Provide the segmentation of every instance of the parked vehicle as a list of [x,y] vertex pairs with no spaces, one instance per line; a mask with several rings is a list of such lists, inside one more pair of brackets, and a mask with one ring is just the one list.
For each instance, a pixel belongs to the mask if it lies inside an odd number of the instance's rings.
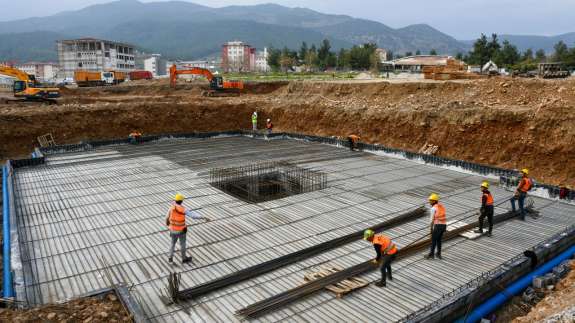
[[145,79],[150,80],[148,79],[153,79],[153,76],[151,72],[149,71],[133,71],[129,73],[129,79],[132,80],[138,80]]
[[79,87],[100,86],[113,85],[118,84],[125,81],[126,77],[126,73],[123,72],[111,71],[98,72],[78,70],[74,72],[74,79],[76,83]]

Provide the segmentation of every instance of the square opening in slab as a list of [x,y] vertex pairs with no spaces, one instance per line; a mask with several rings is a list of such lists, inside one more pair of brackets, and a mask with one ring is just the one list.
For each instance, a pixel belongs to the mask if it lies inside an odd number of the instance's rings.
[[256,203],[268,201],[322,189],[327,186],[327,178],[326,174],[321,172],[298,167],[293,165],[288,162],[267,162],[237,167],[225,168],[219,168],[210,170],[210,184],[215,187],[235,197],[250,203]]

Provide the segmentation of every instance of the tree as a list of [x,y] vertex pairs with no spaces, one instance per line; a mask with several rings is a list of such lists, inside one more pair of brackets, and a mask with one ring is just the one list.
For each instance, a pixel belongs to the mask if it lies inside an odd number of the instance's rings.
[[487,50],[489,55],[489,59],[493,59],[498,53],[501,47],[498,41],[498,37],[497,34],[493,33],[492,36],[491,40],[487,45]]
[[530,48],[523,53],[521,60],[524,61],[533,61],[534,57],[533,52],[534,51]]
[[343,48],[341,48],[337,56],[337,68],[340,70],[345,70],[350,68],[351,67],[350,62],[350,58],[349,51]]
[[372,43],[368,43],[361,46],[356,45],[351,48],[350,53],[350,64],[353,69],[358,70],[366,70],[370,68],[371,64],[370,60],[371,56],[377,50],[377,45]]
[[318,65],[317,66],[318,59],[317,52],[314,45],[311,46],[313,47],[309,49],[307,53],[304,60],[306,67],[307,71],[311,71],[316,69]]
[[381,63],[380,58],[377,52],[373,51],[370,55],[370,71],[374,74],[379,74],[381,67]]
[[295,61],[293,55],[294,52],[289,50],[286,46],[284,48],[281,53],[281,55],[279,61],[282,71],[287,72],[294,65]]
[[542,49],[540,49],[536,51],[535,56],[535,60],[539,62],[544,62],[546,59],[546,54],[544,50]]
[[512,45],[508,40],[504,40],[502,49],[495,52],[494,60],[496,64],[509,67],[516,64],[520,59],[520,55],[518,50],[516,46]]
[[431,49],[429,53],[429,55],[438,55],[437,51],[435,49]]
[[416,49],[415,55],[421,55],[421,51],[418,49],[417,51]]
[[331,53],[330,51],[331,49],[331,45],[329,41],[330,40],[324,39],[319,49],[317,54],[318,58],[318,64],[320,69],[323,70],[327,69],[329,67],[328,64],[328,60]]
[[464,56],[463,53],[459,52],[456,54],[456,59],[459,60],[463,61],[464,60]]
[[554,50],[553,59],[558,62],[562,62],[568,59],[569,54],[569,50],[567,46],[563,41],[559,41],[558,43],[554,45]]
[[468,63],[474,65],[482,65],[486,63],[490,59],[489,54],[487,47],[488,42],[487,37],[482,33],[480,37],[474,42],[473,49],[469,54]]
[[276,71],[280,69],[280,64],[281,52],[279,49],[275,49],[272,47],[270,47],[267,62],[271,69],[275,71]]
[[409,51],[405,53],[405,56],[413,56],[413,53],[410,51]]
[[299,52],[298,56],[299,60],[304,61],[309,49],[307,43],[304,41],[301,46]]

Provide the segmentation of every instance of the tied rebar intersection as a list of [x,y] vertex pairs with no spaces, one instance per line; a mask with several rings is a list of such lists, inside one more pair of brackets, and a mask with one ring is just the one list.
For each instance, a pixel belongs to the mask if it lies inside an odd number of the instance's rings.
[[327,187],[327,174],[314,170],[302,168],[285,161],[272,161],[270,162],[262,162],[243,166],[226,168],[216,168],[210,170],[210,184],[215,187],[233,196],[250,203],[258,203],[323,189]]

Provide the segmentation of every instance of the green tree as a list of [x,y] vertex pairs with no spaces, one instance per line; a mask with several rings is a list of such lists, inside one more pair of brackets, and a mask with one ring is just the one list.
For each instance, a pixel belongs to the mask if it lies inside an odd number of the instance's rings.
[[456,59],[463,61],[464,60],[464,56],[463,53],[459,52],[456,54]]
[[355,70],[366,70],[370,68],[371,64],[370,58],[377,48],[377,45],[372,43],[369,43],[359,46],[356,45],[351,48],[350,53],[350,63],[351,67]]
[[468,63],[474,65],[482,65],[490,60],[490,56],[488,48],[488,42],[487,37],[483,34],[474,42],[473,49],[469,54]]
[[500,51],[501,47],[498,41],[498,37],[497,34],[493,33],[491,39],[491,40],[487,45],[487,50],[489,55],[489,59],[492,60],[497,56],[499,51]]
[[521,60],[524,61],[533,61],[534,57],[533,50],[530,48],[523,53]]
[[417,51],[416,49],[415,55],[421,55],[421,51],[418,49]]
[[539,62],[544,62],[546,59],[546,54],[544,50],[542,49],[540,49],[536,51],[535,56],[535,60]]
[[502,49],[495,52],[494,61],[496,64],[509,67],[516,64],[520,59],[520,55],[518,50],[516,46],[512,45],[508,40],[504,40]]
[[429,53],[429,55],[438,55],[437,51],[435,49],[431,49]]
[[328,68],[328,60],[331,53],[331,45],[329,41],[330,40],[324,39],[319,49],[317,54],[318,58],[318,66],[320,70],[324,70]]
[[301,46],[299,52],[298,56],[299,60],[304,61],[309,49],[307,43],[304,41]]
[[381,67],[381,63],[379,55],[374,51],[370,54],[370,71],[374,74],[379,74]]
[[405,53],[405,56],[413,56],[413,53],[410,51],[409,51]]
[[281,66],[280,65],[281,51],[270,46],[267,62],[271,69],[275,71],[279,70]]
[[563,41],[559,41],[558,43],[554,45],[554,50],[553,59],[558,62],[562,62],[568,59],[569,54],[569,50],[567,46]]
[[318,65],[318,58],[317,51],[314,44],[308,51],[305,57],[304,61],[306,66],[306,70],[309,71],[313,71],[317,69]]
[[[295,63],[294,56],[295,51],[291,51],[286,47],[285,46],[281,53],[281,55],[279,59],[279,63],[281,67],[282,71],[286,72],[292,68]],[[297,52],[296,55],[297,57]]]

